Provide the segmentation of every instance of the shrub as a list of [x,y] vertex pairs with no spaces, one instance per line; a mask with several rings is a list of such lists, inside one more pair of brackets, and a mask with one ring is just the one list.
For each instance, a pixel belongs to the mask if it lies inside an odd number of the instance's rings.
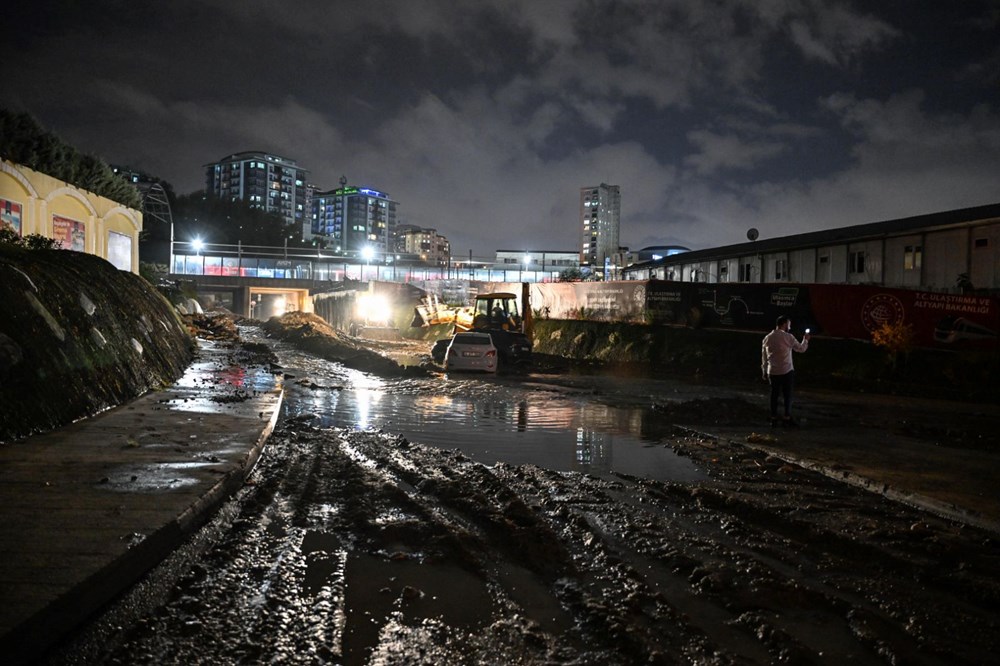
[[13,245],[31,250],[44,249],[61,249],[61,242],[38,234],[31,234],[22,237],[13,229],[9,227],[0,227],[0,243],[4,243]]
[[888,355],[888,363],[894,371],[900,354],[907,355],[913,349],[915,336],[912,325],[901,322],[894,323],[886,322],[873,332],[873,343],[878,347],[885,349]]

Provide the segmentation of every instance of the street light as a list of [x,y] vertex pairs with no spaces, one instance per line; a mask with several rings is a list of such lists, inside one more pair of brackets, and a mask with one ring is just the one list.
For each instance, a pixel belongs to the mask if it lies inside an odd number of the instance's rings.
[[203,275],[204,273],[204,265],[200,257],[200,252],[204,245],[203,240],[199,237],[195,237],[191,242],[191,247],[195,250],[198,260],[194,262],[196,273],[194,274]]
[[[361,250],[361,256],[365,261],[366,268],[370,263],[371,259],[375,256],[375,251],[371,246],[365,245]],[[366,279],[365,278],[364,271],[362,274],[362,280]]]
[[531,259],[531,255],[527,253],[525,253],[523,257],[523,261],[524,271],[527,272],[528,268],[529,263],[530,265]]

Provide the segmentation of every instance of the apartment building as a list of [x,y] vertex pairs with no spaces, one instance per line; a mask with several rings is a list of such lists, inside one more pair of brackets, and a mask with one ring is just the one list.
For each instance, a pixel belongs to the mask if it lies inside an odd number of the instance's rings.
[[308,171],[298,166],[294,160],[259,151],[247,151],[233,154],[205,166],[207,195],[232,200],[243,200],[251,205],[277,214],[288,224],[294,224],[297,229],[304,231],[309,225],[308,213],[310,206],[310,191],[306,183]]

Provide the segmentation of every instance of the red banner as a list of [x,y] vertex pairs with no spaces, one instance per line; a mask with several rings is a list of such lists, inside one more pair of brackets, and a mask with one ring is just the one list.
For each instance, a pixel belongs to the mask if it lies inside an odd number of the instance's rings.
[[842,337],[870,340],[873,332],[883,324],[905,323],[912,326],[916,336],[915,344],[926,347],[996,347],[1000,330],[1000,309],[997,298],[981,295],[915,291],[867,286],[833,285],[809,285],[811,309],[827,334]]

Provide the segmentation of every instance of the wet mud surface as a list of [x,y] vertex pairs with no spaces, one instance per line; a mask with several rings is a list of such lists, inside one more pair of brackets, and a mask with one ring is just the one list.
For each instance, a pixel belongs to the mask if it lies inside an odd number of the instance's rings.
[[[984,664],[1000,662],[1000,541],[994,534],[929,515],[740,445],[693,434],[681,425],[746,423],[760,418],[758,405],[702,387],[664,399],[635,381],[619,391],[614,382],[568,377],[518,377],[515,382],[549,412],[568,399],[584,399],[587,413],[642,404],[644,447],[662,447],[698,470],[697,476],[674,481],[604,469],[599,473],[481,460],[456,448],[426,445],[372,416],[371,404],[429,394],[435,400],[511,398],[508,380],[364,379],[365,387],[352,386],[349,374],[316,366],[286,370],[286,408],[263,457],[237,498],[187,547],[174,555],[73,648],[51,658],[49,663],[620,664]],[[335,396],[352,392],[382,396],[363,407],[366,421],[341,426],[326,412]],[[928,438],[948,436],[940,423],[910,420],[912,430]],[[980,442],[990,433],[970,418],[958,440]],[[855,414],[849,401],[832,413],[809,413],[814,422]],[[466,439],[484,438],[488,424],[479,411]],[[886,414],[872,432],[902,427],[900,414]],[[529,411],[524,423],[529,431],[538,415]]]
[[996,663],[1000,548],[988,534],[942,521],[754,452],[682,435],[663,442],[704,467],[711,479],[697,483],[662,483],[631,477],[605,479],[526,466],[477,464],[458,452],[422,446],[384,433],[317,428],[307,416],[285,422],[274,434],[269,453],[251,478],[220,537],[185,569],[160,606],[123,635],[105,639],[105,653],[90,663],[224,663],[573,664],[696,663],[719,664],[812,663]]

